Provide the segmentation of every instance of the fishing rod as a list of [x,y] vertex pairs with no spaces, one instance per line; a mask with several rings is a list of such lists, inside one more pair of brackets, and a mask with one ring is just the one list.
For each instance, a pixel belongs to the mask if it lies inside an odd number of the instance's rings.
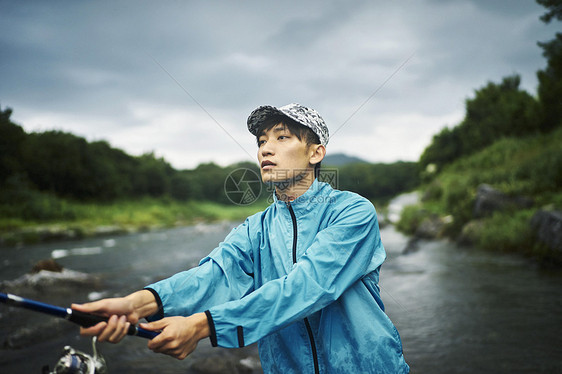
[[[48,304],[7,293],[0,292],[0,302],[5,303],[11,306],[19,307],[47,314],[57,317],[66,319],[83,327],[90,327],[95,325],[100,322],[107,322],[108,318],[79,311],[69,308],[65,308]],[[151,339],[155,337],[159,334],[158,332],[150,331],[131,324],[126,334]]]

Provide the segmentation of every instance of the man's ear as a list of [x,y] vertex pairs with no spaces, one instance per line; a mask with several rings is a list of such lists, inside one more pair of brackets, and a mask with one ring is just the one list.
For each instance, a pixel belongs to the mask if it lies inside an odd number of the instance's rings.
[[326,152],[325,146],[320,144],[312,144],[310,148],[310,160],[309,162],[313,165],[315,165],[321,162],[325,156]]

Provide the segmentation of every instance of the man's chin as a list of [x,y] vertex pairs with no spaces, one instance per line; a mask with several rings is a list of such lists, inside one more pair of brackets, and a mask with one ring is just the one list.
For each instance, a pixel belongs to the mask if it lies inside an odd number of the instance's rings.
[[262,175],[262,182],[268,186],[277,188],[284,189],[290,186],[294,181],[290,178],[289,179],[285,178],[276,178],[275,175]]
[[271,171],[263,171],[262,169],[261,174],[261,178],[263,183],[269,183],[282,182],[278,175],[275,173]]
[[261,174],[261,178],[263,183],[269,183],[273,176],[267,173],[264,173],[262,170]]
[[296,174],[276,173],[272,171],[267,171],[262,170],[261,173],[262,183],[273,186],[277,188],[285,189],[290,186],[300,182],[304,180],[309,176],[305,173],[300,174]]

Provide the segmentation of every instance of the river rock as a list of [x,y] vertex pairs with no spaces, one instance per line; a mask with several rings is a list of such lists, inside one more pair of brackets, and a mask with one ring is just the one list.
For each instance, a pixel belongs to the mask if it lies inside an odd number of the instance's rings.
[[481,234],[484,224],[481,220],[471,220],[463,226],[462,230],[460,234],[456,240],[457,244],[463,246],[471,246],[477,244]]
[[413,237],[408,240],[408,241],[404,249],[402,250],[402,254],[406,255],[409,254],[417,252],[420,248],[420,243],[421,239],[419,238]]
[[416,229],[415,234],[415,238],[430,239],[442,238],[446,225],[452,222],[452,216],[441,217],[435,214],[432,214],[422,220]]
[[17,294],[24,294],[28,297],[38,296],[48,292],[53,295],[74,294],[78,291],[90,291],[102,288],[102,280],[97,276],[64,268],[59,271],[51,271],[42,269],[34,273],[25,274],[13,280],[4,281],[0,282],[0,288],[6,292]]
[[480,218],[490,216],[497,211],[504,211],[519,208],[531,208],[534,202],[530,199],[522,196],[511,197],[501,192],[486,184],[482,184],[478,187],[473,212],[473,216],[476,218]]
[[33,274],[38,273],[43,270],[49,271],[52,272],[62,272],[63,268],[60,264],[55,261],[54,259],[50,258],[51,259],[41,260],[35,264],[32,268],[31,273]]
[[453,217],[449,215],[450,216],[441,217],[436,214],[429,214],[429,216],[425,217],[418,225],[412,238],[411,237],[402,252],[404,254],[410,254],[418,251],[420,247],[420,243],[424,240],[438,239],[444,236],[447,225],[453,222]]
[[537,235],[537,239],[547,245],[551,249],[562,255],[562,212],[558,211],[538,210],[533,216],[531,220],[531,226]]

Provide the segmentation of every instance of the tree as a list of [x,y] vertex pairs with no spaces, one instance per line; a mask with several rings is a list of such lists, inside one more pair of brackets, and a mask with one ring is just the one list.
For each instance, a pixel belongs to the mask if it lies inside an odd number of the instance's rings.
[[48,131],[43,133],[33,133],[28,136],[24,144],[22,154],[26,172],[32,182],[38,189],[51,192],[63,197],[82,198],[91,198],[95,196],[95,190],[89,175],[89,171],[84,165],[84,159],[88,145],[85,139],[60,131]]
[[548,12],[541,16],[541,20],[548,24],[553,18],[559,19],[557,20],[562,20],[562,0],[537,0],[537,3],[547,8]]
[[95,199],[109,201],[117,198],[128,197],[132,191],[131,179],[132,169],[134,165],[133,158],[122,151],[111,147],[106,141],[98,141],[90,143],[84,158],[84,163],[82,167],[89,171],[88,176],[95,192]]
[[531,95],[524,91],[519,89],[520,79],[518,75],[504,77],[500,85],[490,82],[483,88],[476,91],[474,99],[467,99],[466,104],[466,115],[463,124],[463,134],[469,137],[463,136],[464,147],[463,154],[471,153],[473,148],[480,149],[503,136],[519,136],[537,132],[536,117],[537,104]]
[[174,174],[171,179],[170,184],[170,193],[171,197],[177,200],[184,201],[188,200],[194,195],[193,190],[193,182],[191,177],[189,173],[180,171]]
[[452,160],[456,159],[461,156],[462,144],[458,127],[451,129],[445,127],[438,134],[434,135],[432,142],[423,152],[420,158],[420,166],[425,169],[428,165],[433,164],[439,169]]
[[26,136],[26,134],[22,127],[12,123],[10,119],[12,111],[9,107],[4,110],[0,110],[0,185],[6,182],[11,175],[22,172],[20,158],[21,160],[21,148]]
[[404,192],[409,191],[419,185],[419,176],[417,163],[411,162],[399,162],[388,164],[353,163],[339,167],[338,174],[339,184],[337,188],[356,192],[369,199],[381,202],[386,201],[395,196]]
[[133,186],[134,190],[137,195],[148,195],[152,197],[158,197],[167,194],[170,190],[170,179],[174,170],[164,159],[155,157],[154,153],[150,152],[143,155],[138,158],[139,162],[138,168],[135,170],[136,178]]
[[[562,33],[556,33],[555,38],[547,42],[539,42],[538,44],[543,50],[543,55],[547,61],[546,69],[537,71],[538,82],[539,80],[538,93],[541,106],[541,112],[542,116],[541,125],[541,130],[548,131],[562,124]],[[537,2],[547,8],[548,12],[544,14],[540,19],[548,24],[552,19],[562,20],[562,0],[537,0]]]
[[451,129],[446,128],[434,137],[432,142],[424,151],[420,159],[420,166],[424,168],[430,164],[435,164],[440,167],[462,156],[468,155],[489,145],[502,137],[521,136],[539,131],[536,118],[538,110],[538,103],[532,96],[525,91],[519,89],[520,78],[517,74],[503,78],[502,82],[498,84],[490,82],[482,88],[475,91],[474,98],[467,99],[465,104],[466,112],[465,117],[459,125]]
[[224,189],[224,183],[228,174],[227,170],[211,162],[212,163],[204,163],[199,165],[192,171],[193,183],[196,185],[193,190],[194,194],[192,198],[199,199],[220,202],[228,202]]

